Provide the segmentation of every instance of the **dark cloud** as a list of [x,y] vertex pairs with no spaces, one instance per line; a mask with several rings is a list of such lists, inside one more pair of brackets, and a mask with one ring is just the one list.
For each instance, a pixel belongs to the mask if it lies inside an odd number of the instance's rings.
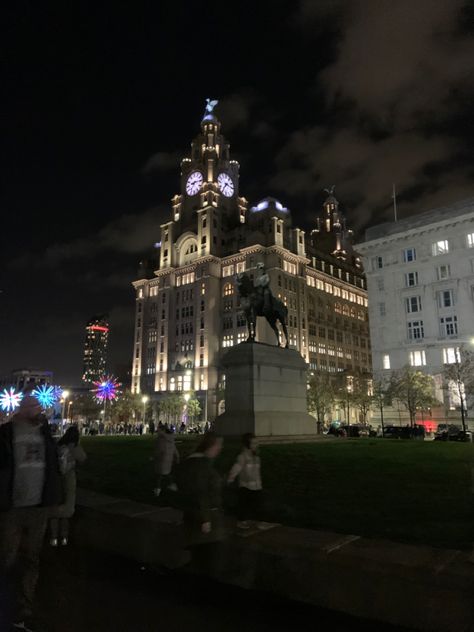
[[176,168],[176,166],[182,157],[181,153],[177,151],[165,152],[161,151],[152,155],[145,163],[141,170],[144,175],[149,175],[159,171],[168,171]]
[[473,195],[472,169],[460,153],[460,144],[454,120],[465,112],[467,95],[474,95],[472,71],[474,59],[474,39],[464,31],[462,20],[464,3],[460,0],[431,1],[354,0],[350,2],[302,2],[296,17],[296,28],[309,31],[318,20],[335,31],[335,57],[314,79],[318,93],[324,95],[326,109],[323,123],[298,129],[290,134],[276,157],[277,172],[270,179],[270,184],[284,191],[293,191],[306,200],[314,199],[315,193],[328,183],[337,182],[339,192],[352,210],[350,222],[359,230],[371,222],[382,221],[390,212],[392,183],[396,183],[400,196],[402,212],[407,214]]

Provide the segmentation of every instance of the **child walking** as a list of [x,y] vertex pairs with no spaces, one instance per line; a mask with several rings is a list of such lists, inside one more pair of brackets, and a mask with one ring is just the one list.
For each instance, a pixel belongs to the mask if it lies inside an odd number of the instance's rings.
[[254,521],[260,518],[262,499],[261,462],[258,453],[258,443],[254,433],[245,433],[242,438],[243,448],[230,471],[228,478],[228,484],[233,483],[238,476],[239,482],[239,492],[237,514],[238,521],[237,524],[238,528],[247,529],[250,527],[250,521]]

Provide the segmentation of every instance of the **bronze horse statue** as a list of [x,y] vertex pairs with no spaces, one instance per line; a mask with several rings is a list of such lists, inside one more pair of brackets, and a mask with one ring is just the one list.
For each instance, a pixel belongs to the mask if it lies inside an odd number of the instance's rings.
[[237,286],[240,297],[241,308],[246,317],[248,330],[248,335],[247,342],[255,340],[257,317],[264,316],[275,334],[277,341],[277,346],[280,346],[279,330],[277,324],[279,322],[283,330],[285,337],[285,348],[289,348],[289,340],[287,328],[287,322],[288,310],[282,301],[271,295],[271,304],[269,308],[264,308],[264,295],[260,288],[256,288],[249,276],[245,273],[239,273],[237,276]]

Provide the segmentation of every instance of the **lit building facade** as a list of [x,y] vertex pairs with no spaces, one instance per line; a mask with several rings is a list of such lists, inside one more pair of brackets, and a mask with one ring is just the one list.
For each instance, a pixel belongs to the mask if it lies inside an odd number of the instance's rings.
[[438,410],[432,410],[436,420],[459,417],[457,396],[443,383],[442,372],[445,365],[455,362],[460,347],[465,346],[472,349],[474,332],[474,198],[448,207],[440,208],[399,221],[374,226],[366,231],[365,241],[356,247],[363,257],[367,278],[370,312],[370,322],[374,375],[378,378],[388,377],[392,372],[409,365],[435,376],[436,397],[442,404]]
[[102,378],[106,368],[108,339],[109,335],[109,324],[108,315],[104,314],[93,317],[89,320],[86,326],[84,349],[83,371],[82,380],[84,383],[89,384]]
[[[311,368],[326,370],[335,374],[344,371],[371,372],[365,280],[360,261],[352,248],[352,233],[347,228],[332,188],[329,192],[322,211],[309,232],[293,226],[291,212],[275,198],[266,198],[251,208],[239,190],[239,163],[231,158],[229,145],[221,133],[220,123],[213,113],[207,113],[201,123],[201,132],[192,143],[190,156],[181,161],[181,191],[173,197],[169,221],[161,225],[161,241],[156,244],[157,261],[155,267],[142,267],[139,279],[133,283],[136,293],[136,309],[132,373],[132,390],[136,393],[145,393],[155,400],[174,391],[195,391],[202,404],[205,418],[212,420],[222,411],[225,376],[221,373],[220,358],[225,349],[248,339],[246,321],[240,310],[235,280],[238,273],[246,271],[253,280],[258,273],[256,266],[262,261],[270,277],[272,291],[288,306],[288,325],[290,346],[299,350]],[[263,318],[258,320],[257,341],[274,344],[274,334]]]
[[0,380],[0,387],[5,388],[12,386],[18,391],[34,385],[35,386],[40,385],[53,384],[53,371],[25,368],[23,369],[16,369],[12,371],[10,375]]

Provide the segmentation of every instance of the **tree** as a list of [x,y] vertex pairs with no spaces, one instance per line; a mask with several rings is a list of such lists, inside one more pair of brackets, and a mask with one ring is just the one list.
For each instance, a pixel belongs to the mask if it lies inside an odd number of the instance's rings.
[[351,399],[354,406],[358,409],[364,424],[367,424],[367,416],[373,404],[373,400],[371,380],[365,376],[357,376],[353,379]]
[[373,404],[379,409],[380,413],[382,433],[383,437],[385,432],[384,423],[384,408],[391,405],[392,396],[391,383],[383,379],[373,381]]
[[167,423],[171,422],[176,424],[179,416],[182,412],[184,407],[184,397],[180,394],[171,394],[161,400],[160,405],[160,411],[164,416]]
[[78,415],[84,417],[86,421],[97,420],[100,416],[102,407],[92,393],[82,393],[74,398],[74,412]]
[[445,365],[443,373],[447,385],[452,387],[459,398],[460,404],[461,418],[463,430],[465,433],[467,429],[466,422],[466,414],[467,410],[466,403],[466,391],[472,393],[474,389],[474,353],[464,348],[455,350],[455,362]]
[[394,397],[402,403],[408,411],[410,418],[410,425],[414,428],[416,417],[416,413],[419,409],[424,410],[436,404],[437,400],[434,396],[434,381],[432,377],[418,370],[414,370],[411,366],[407,366],[393,376],[391,386],[391,391]]
[[311,373],[309,382],[307,394],[308,410],[316,415],[317,423],[317,432],[320,433],[323,426],[326,414],[330,412],[335,400],[336,394],[331,378],[327,372],[318,370]]
[[116,422],[125,422],[130,420],[130,418],[135,416],[136,411],[141,409],[140,395],[132,393],[130,390],[126,390],[113,402],[111,412],[112,410],[112,419]]
[[201,406],[199,400],[195,397],[193,397],[188,400],[187,405],[187,414],[190,419],[193,424],[195,419],[201,414]]

